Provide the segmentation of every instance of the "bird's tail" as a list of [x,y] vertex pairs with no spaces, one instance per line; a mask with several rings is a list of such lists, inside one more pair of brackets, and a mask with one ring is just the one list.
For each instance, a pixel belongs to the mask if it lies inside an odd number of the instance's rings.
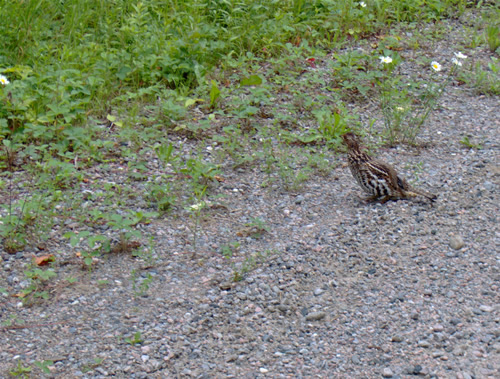
[[427,198],[432,202],[433,202],[437,199],[437,195],[429,193],[429,192],[423,190],[412,188],[411,188],[407,191],[406,192],[407,196],[411,197],[422,196]]

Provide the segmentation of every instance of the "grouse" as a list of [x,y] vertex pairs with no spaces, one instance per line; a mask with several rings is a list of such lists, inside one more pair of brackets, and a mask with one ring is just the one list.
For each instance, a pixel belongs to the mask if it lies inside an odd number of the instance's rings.
[[407,199],[418,196],[422,196],[427,198],[432,202],[438,197],[423,190],[412,188],[405,179],[398,175],[394,168],[388,164],[370,156],[361,149],[356,135],[350,132],[342,136],[343,140],[347,147],[348,151],[348,161],[351,172],[357,182],[365,192],[370,195],[366,200],[379,200],[383,203],[389,200],[398,199]]

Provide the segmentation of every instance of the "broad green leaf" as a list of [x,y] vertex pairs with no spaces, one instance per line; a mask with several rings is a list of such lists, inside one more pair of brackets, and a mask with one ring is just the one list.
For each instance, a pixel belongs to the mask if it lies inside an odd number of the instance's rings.
[[251,75],[251,76],[243,78],[240,83],[241,86],[249,86],[258,85],[262,84],[262,78],[257,75]]

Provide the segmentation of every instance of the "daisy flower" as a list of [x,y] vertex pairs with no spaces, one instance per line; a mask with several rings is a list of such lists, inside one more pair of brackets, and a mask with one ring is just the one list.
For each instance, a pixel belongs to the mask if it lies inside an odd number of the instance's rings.
[[432,69],[437,72],[441,71],[442,67],[437,61],[433,61],[431,64]]
[[360,2],[359,5],[363,8],[367,7],[366,6],[366,3],[364,2]]
[[197,203],[190,206],[189,209],[192,211],[196,211],[200,210],[206,205],[205,202],[199,202],[201,203]]
[[465,55],[460,52],[456,53],[454,53],[455,57],[459,59],[467,59],[467,55]]
[[5,85],[9,84],[10,83],[7,77],[3,75],[0,75],[0,84]]
[[380,56],[379,58],[383,64],[384,63],[388,64],[391,63],[393,61],[391,57],[387,56],[387,57]]
[[461,62],[457,59],[456,58],[452,58],[452,63],[458,66],[462,66],[462,62]]

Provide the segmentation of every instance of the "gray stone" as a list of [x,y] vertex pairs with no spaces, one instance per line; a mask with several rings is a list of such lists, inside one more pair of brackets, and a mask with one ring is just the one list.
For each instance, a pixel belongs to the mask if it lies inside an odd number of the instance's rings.
[[480,305],[479,309],[483,312],[490,313],[493,311],[493,307],[486,305]]
[[465,244],[462,237],[458,235],[452,235],[450,238],[449,245],[452,249],[457,250],[461,249]]
[[403,341],[403,337],[400,335],[394,335],[391,340],[393,342],[401,342]]
[[326,317],[326,313],[322,311],[317,311],[319,312],[313,312],[307,315],[305,319],[308,321],[317,321],[322,319]]
[[430,343],[429,342],[425,340],[422,340],[418,342],[418,346],[421,347],[426,348],[430,347]]
[[385,368],[384,368],[382,372],[382,376],[385,378],[392,378],[394,375],[392,370],[390,370],[392,369],[387,367]]
[[324,290],[320,288],[316,288],[314,291],[314,294],[315,296],[319,296],[324,293]]

